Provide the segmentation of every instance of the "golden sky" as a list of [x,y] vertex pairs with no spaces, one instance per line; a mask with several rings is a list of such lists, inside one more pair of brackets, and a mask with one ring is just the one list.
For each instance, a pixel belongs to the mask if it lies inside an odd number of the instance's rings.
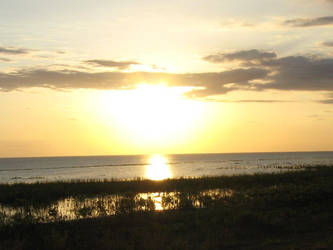
[[333,150],[333,41],[332,37],[333,19],[333,2],[329,0],[308,1],[304,0],[232,1],[215,0],[181,1],[153,1],[61,0],[52,2],[43,0],[3,0],[0,5],[0,157],[33,156],[135,154],[200,153],[290,151],[310,151]]

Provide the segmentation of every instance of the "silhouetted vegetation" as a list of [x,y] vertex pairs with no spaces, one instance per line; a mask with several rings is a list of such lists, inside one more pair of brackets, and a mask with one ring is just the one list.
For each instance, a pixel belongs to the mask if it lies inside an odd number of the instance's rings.
[[[0,203],[16,211],[8,221],[8,214],[0,213],[0,249],[224,249],[333,249],[333,243],[333,167],[323,167],[317,166],[300,171],[296,171],[273,174],[263,174],[223,177],[208,177],[193,179],[185,179],[167,180],[159,182],[144,180],[120,181],[113,180],[100,182],[94,181],[0,185]],[[74,204],[73,219],[67,220],[60,216],[55,206],[56,202],[68,198]],[[162,192],[160,204],[166,211],[156,211],[156,203],[149,193]],[[36,211],[42,208],[48,208],[38,216],[48,216],[49,220],[44,220],[36,216]]]

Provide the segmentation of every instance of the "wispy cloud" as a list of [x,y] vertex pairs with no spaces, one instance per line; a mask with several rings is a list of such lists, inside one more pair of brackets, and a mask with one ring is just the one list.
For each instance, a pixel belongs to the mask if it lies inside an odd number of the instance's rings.
[[233,19],[228,19],[230,20],[227,20],[221,23],[221,26],[224,28],[231,28],[240,27],[247,28],[251,28],[256,26],[255,24],[250,22],[237,20]]
[[0,47],[0,54],[14,55],[18,55],[27,54],[31,51],[30,50],[21,48],[7,47]]
[[0,61],[7,62],[13,61],[11,59],[7,58],[0,58]]
[[320,44],[326,47],[333,47],[333,41],[324,41],[326,42],[323,42]]
[[317,102],[324,104],[333,104],[333,98],[331,99],[320,100]]
[[277,56],[274,52],[270,52],[262,51],[255,49],[251,49],[253,50],[243,50],[227,53],[220,53],[209,55],[203,57],[203,60],[213,63],[222,63],[228,61],[237,61],[248,64],[255,64],[262,63],[262,61],[269,60],[277,57]]
[[333,25],[333,16],[323,16],[325,17],[309,18],[299,18],[287,20],[284,23],[285,25],[295,27],[305,27],[318,26],[329,25]]
[[204,100],[211,102],[217,102],[234,103],[287,103],[292,102],[294,101],[283,100],[279,100],[261,99],[257,99],[239,100],[233,100],[219,99],[205,98]]
[[105,67],[111,68],[126,69],[133,65],[139,64],[138,62],[132,61],[122,61],[104,60],[100,60],[94,59],[96,60],[88,60],[83,62],[86,63],[90,64],[94,66]]
[[321,100],[317,101],[320,103],[327,104],[333,104],[333,93],[329,93],[331,94],[328,94],[326,99]]

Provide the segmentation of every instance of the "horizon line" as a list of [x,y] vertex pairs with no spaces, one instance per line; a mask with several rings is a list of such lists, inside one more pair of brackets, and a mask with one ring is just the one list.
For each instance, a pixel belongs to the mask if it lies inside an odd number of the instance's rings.
[[43,156],[10,156],[0,157],[0,159],[6,159],[27,158],[55,158],[86,157],[100,157],[121,156],[146,156],[159,154],[162,155],[199,155],[220,154],[259,154],[280,153],[323,153],[328,152],[326,153],[332,152],[333,154],[333,150],[305,150],[303,151],[260,151],[254,152],[256,151],[248,152],[230,152],[208,153],[165,153],[167,154],[159,153],[135,154],[111,154],[107,155],[103,154],[99,155],[98,154],[94,155],[65,155]]

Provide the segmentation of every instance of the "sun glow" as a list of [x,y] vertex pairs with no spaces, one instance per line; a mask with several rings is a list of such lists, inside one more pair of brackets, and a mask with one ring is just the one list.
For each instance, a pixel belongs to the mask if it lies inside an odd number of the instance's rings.
[[146,178],[153,180],[160,180],[167,179],[172,177],[172,173],[170,167],[167,163],[167,159],[164,157],[160,155],[153,155],[149,160],[150,165],[147,165],[146,167],[145,174]]
[[105,93],[99,101],[100,102],[98,111],[103,118],[103,122],[108,121],[112,128],[118,128],[119,134],[126,135],[127,144],[130,141],[145,147],[148,146],[154,147],[174,144],[176,140],[185,140],[198,126],[203,115],[203,103],[184,98],[184,92],[188,90],[180,87],[168,87],[162,84],[158,85],[151,85],[143,84],[132,90],[114,91]]

